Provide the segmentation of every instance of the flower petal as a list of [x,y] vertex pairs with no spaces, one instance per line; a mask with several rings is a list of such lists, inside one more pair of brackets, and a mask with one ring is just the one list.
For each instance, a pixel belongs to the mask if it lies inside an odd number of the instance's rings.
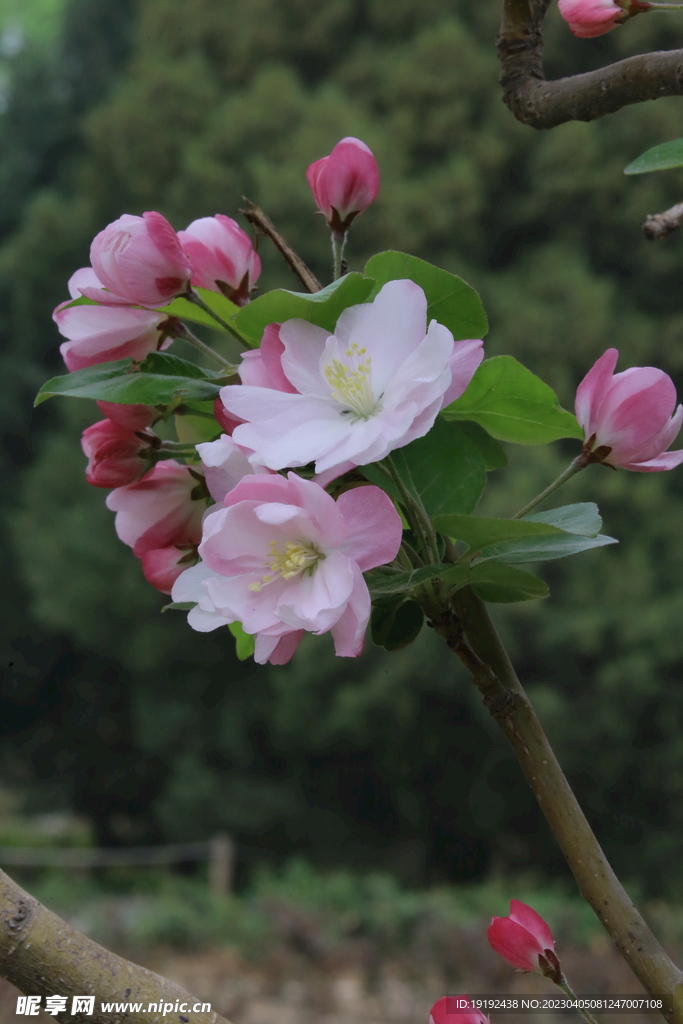
[[403,528],[400,517],[388,495],[378,487],[371,485],[354,488],[342,493],[337,500],[337,506],[343,516],[349,531],[349,536],[342,548],[343,552],[355,561],[363,572],[392,561],[396,556],[401,544]]

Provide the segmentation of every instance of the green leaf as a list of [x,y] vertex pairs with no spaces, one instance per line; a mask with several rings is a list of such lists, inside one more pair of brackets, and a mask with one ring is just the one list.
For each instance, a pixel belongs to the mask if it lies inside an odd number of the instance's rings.
[[376,595],[402,594],[423,583],[452,571],[455,567],[450,564],[428,565],[408,572],[380,567],[365,574],[365,579],[371,594]]
[[[478,448],[458,426],[438,418],[428,434],[393,452],[391,457],[398,472],[407,488],[420,496],[426,510],[431,517],[450,512],[471,512],[476,506],[486,483],[486,467]],[[383,488],[397,501],[401,501],[400,492],[391,479],[376,464],[359,469],[372,482]]]
[[623,170],[626,175],[633,175],[675,168],[683,166],[683,138],[679,138],[658,145],[648,150],[633,161]]
[[151,352],[140,365],[140,371],[152,374],[203,379],[222,379],[226,376],[223,371],[204,368],[188,360],[167,352]]
[[548,597],[549,589],[543,581],[529,573],[500,563],[491,562],[472,566],[470,582],[474,590],[484,601],[494,603],[510,603]]
[[508,463],[508,457],[502,445],[477,423],[463,420],[457,424],[459,428],[477,448],[484,461],[487,472],[505,467]]
[[470,584],[485,601],[506,603],[545,597],[548,593],[547,585],[541,580],[529,573],[498,562],[488,562],[471,566],[464,563],[431,565],[409,572],[404,572],[382,569],[373,570],[364,576],[371,592],[376,595],[385,595],[406,593],[428,580],[438,578],[447,584],[450,591],[456,591]]
[[366,265],[364,273],[377,282],[372,297],[389,281],[407,278],[415,282],[424,290],[428,303],[427,321],[435,319],[449,329],[456,340],[484,338],[488,330],[488,321],[480,298],[476,291],[460,278],[446,271],[416,257],[396,251],[386,251],[373,256]]
[[271,291],[257,298],[241,309],[234,321],[237,328],[253,347],[258,347],[266,325],[276,322],[280,323],[295,318],[301,318],[333,332],[340,314],[349,306],[365,302],[374,286],[374,282],[359,273],[349,273],[315,294],[299,293],[280,289]]
[[247,660],[253,656],[255,648],[255,636],[245,633],[240,622],[229,623],[228,627],[236,642],[236,653],[238,660],[243,661]]
[[184,403],[180,411],[176,412],[174,419],[178,441],[195,444],[213,440],[220,436],[223,431],[213,415],[213,402],[202,403],[198,402]]
[[371,619],[371,629],[373,642],[389,651],[398,651],[408,646],[417,638],[424,622],[424,613],[418,604],[413,601],[405,601],[401,598],[381,599],[373,604]]
[[172,602],[165,605],[161,608],[161,612],[164,613],[170,610],[188,611],[196,606],[196,602],[188,601],[190,602]]
[[465,393],[441,413],[448,420],[473,420],[497,439],[522,444],[541,444],[565,437],[582,439],[583,433],[574,415],[560,407],[552,389],[511,356],[496,356],[483,362],[476,371]]
[[[213,317],[199,306],[187,299],[178,297],[166,306],[158,309],[158,312],[207,326],[225,334],[230,334]],[[229,323],[234,324],[234,318],[238,315],[240,308],[221,293],[201,288],[194,288],[203,301],[223,319]],[[239,330],[235,324],[235,330]]]
[[153,353],[140,365],[129,359],[100,364],[52,379],[42,386],[34,402],[36,406],[56,395],[103,400],[125,404],[168,405],[175,401],[206,400],[215,398],[226,381],[225,376],[210,376],[208,372],[187,361],[161,353]]
[[592,502],[583,502],[560,507],[547,511],[531,514],[523,517],[521,521],[546,523],[557,527],[562,530],[588,537],[593,537],[597,535],[602,527],[602,520],[597,505]]
[[478,449],[456,425],[437,418],[434,425],[427,435],[392,453],[392,459],[400,476],[410,490],[418,494],[429,516],[433,518],[441,514],[458,512],[469,513],[475,508],[486,484],[486,466]]
[[488,545],[483,548],[475,564],[490,560],[508,563],[524,563],[561,558],[584,551],[618,542],[613,538],[599,534],[602,524],[597,505],[591,502],[573,504],[526,516],[516,522],[521,523],[550,525],[566,532],[554,535],[521,537]]
[[505,541],[550,535],[562,536],[563,532],[555,526],[541,522],[522,520],[489,518],[450,514],[438,516],[434,520],[434,525],[439,532],[467,543],[470,549],[478,550],[488,545]]
[[[153,311],[163,314],[176,317],[206,326],[225,334],[230,334],[213,317],[199,306],[187,299],[180,297],[172,300],[167,306],[157,308]],[[240,311],[240,307],[221,294],[207,289],[195,288],[195,292],[224,320],[231,323]],[[102,305],[84,296],[80,296],[64,306],[66,308],[83,305]],[[133,308],[147,308],[137,306]]]
[[619,543],[615,539],[605,535],[593,537],[580,536],[576,534],[562,534],[553,536],[534,538],[533,537],[491,545],[482,549],[474,564],[478,565],[486,561],[492,560],[509,564],[552,560],[565,557],[598,547]]

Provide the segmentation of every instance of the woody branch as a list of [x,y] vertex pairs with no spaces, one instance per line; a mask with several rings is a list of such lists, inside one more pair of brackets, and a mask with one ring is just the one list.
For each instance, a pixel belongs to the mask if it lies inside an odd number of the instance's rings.
[[570,121],[592,121],[629,105],[666,96],[683,95],[683,50],[660,51],[634,56],[597,70],[552,81],[546,81],[542,59],[542,24],[551,0],[504,0],[503,18],[497,44],[501,67],[500,79],[504,101],[518,121],[538,129],[549,129]]
[[[102,1002],[158,1004],[182,1002],[191,1006],[199,1001],[173,982],[118,956],[91,940],[48,910],[0,871],[0,974],[25,993],[48,996],[57,992],[65,996],[87,995],[96,996],[94,1011],[87,1019],[99,1024],[113,1024],[121,1020],[121,1012],[102,1012]],[[230,1024],[215,1012],[194,1012],[190,1009],[174,1018],[188,1024]],[[129,1009],[125,1016],[129,1024],[152,1024],[169,1018],[160,1013],[137,1012]]]
[[683,1024],[683,973],[670,959],[618,880],[569,785],[491,621],[486,605],[467,587],[454,595],[452,615],[446,614],[432,624],[467,669],[481,693],[485,704],[511,745],[527,780],[574,875],[582,895],[591,906],[636,976],[650,994],[666,997],[662,1015],[672,1024]]

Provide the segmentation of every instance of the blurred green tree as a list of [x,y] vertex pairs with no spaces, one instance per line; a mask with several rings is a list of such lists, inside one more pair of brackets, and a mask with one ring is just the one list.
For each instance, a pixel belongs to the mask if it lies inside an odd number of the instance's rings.
[[[264,207],[321,278],[330,274],[327,231],[316,221],[303,170],[344,135],[360,136],[375,150],[382,172],[382,195],[353,227],[348,256],[354,269],[378,247],[406,249],[460,274],[481,290],[492,318],[487,353],[511,352],[545,377],[568,406],[579,378],[609,344],[621,348],[622,366],[654,362],[681,382],[680,237],[652,247],[638,233],[643,216],[681,199],[677,172],[626,180],[622,166],[652,143],[683,134],[683,109],[675,99],[627,109],[594,124],[569,124],[542,135],[515,122],[500,101],[493,44],[500,4],[440,0],[194,0],[190,18],[184,0],[143,0],[124,10],[93,0],[72,0],[65,17],[79,27],[79,66],[68,102],[53,81],[76,60],[57,50],[18,67],[0,148],[0,177],[18,198],[0,207],[6,237],[0,256],[0,285],[6,298],[1,389],[10,454],[20,465],[10,499],[15,570],[6,568],[5,624],[25,663],[2,696],[20,711],[7,729],[25,745],[34,774],[76,748],[83,722],[117,724],[91,761],[73,755],[61,796],[87,804],[107,842],[139,835],[186,837],[228,827],[245,844],[282,853],[303,849],[316,860],[384,864],[411,879],[479,876],[492,868],[565,870],[525,785],[463,677],[425,634],[414,648],[390,657],[369,650],[359,672],[312,641],[287,669],[255,671],[236,662],[226,636],[198,637],[171,615],[158,617],[161,600],[143,585],[137,564],[117,541],[101,496],[83,483],[77,433],[96,414],[84,405],[48,409],[29,424],[30,391],[60,361],[49,311],[64,296],[68,274],[86,262],[89,238],[120,213],[159,209],[179,228],[200,215],[235,212],[244,193]],[[550,735],[616,868],[654,892],[681,889],[682,668],[680,519],[683,487],[675,473],[643,477],[594,469],[570,484],[561,500],[597,499],[620,545],[544,569],[554,594],[545,605],[501,609],[498,617]],[[555,76],[601,64],[632,51],[683,44],[683,30],[674,15],[642,20],[589,44],[572,39],[555,11],[548,19],[548,66]],[[550,480],[570,451],[512,452],[514,475],[499,474],[484,508],[510,513]],[[278,256],[263,246],[264,287],[294,285]],[[115,807],[102,814],[88,776],[96,762]],[[47,679],[60,677],[67,694],[85,685],[70,718]],[[120,758],[144,779],[137,794],[115,771]],[[28,596],[30,620],[14,597],[21,588]]]

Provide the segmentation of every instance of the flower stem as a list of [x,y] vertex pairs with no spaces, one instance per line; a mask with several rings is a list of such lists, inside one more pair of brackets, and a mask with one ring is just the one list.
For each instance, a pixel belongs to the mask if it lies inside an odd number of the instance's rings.
[[195,457],[198,455],[194,444],[187,442],[178,442],[166,440],[162,442],[157,451],[166,453],[181,457]]
[[[578,1001],[578,998],[572,990],[565,978],[563,978],[562,982],[556,982],[557,986],[567,995],[572,999]],[[597,1024],[596,1020],[583,1008],[578,1006],[574,1007],[589,1024]]]
[[181,296],[199,307],[211,317],[220,326],[226,331],[245,348],[250,349],[249,345],[236,329],[212,309],[193,288],[189,287],[187,291]]
[[347,232],[342,232],[332,230],[331,236],[333,259],[333,280],[335,281],[340,278],[342,271],[342,260],[347,236]]
[[224,369],[232,374],[237,375],[238,368],[213,349],[198,338],[185,324],[179,320],[174,323],[172,328],[169,332],[170,336],[178,339],[183,340],[200,352],[219,363]]
[[649,9],[666,11],[669,10],[679,10],[683,9],[683,4],[676,4],[662,3],[652,2]]
[[572,477],[586,467],[588,464],[581,453],[562,474],[552,483],[536,497],[510,518],[515,519],[519,519],[526,515],[534,508],[542,502]]
[[420,540],[424,555],[428,557],[432,565],[440,562],[436,537],[433,525],[418,496],[414,495],[405,485],[391,457],[387,456],[383,461],[389,473],[401,496],[409,520]]

